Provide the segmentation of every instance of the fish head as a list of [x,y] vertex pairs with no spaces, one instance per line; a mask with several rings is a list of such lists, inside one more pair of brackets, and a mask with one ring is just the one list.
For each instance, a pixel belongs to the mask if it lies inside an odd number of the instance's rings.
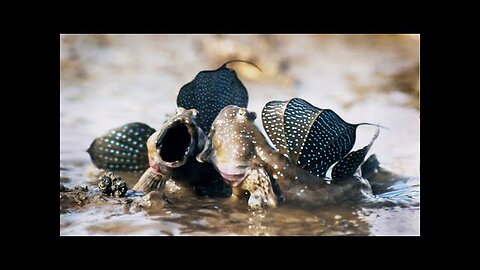
[[205,140],[205,135],[198,125],[197,120],[198,111],[195,109],[185,109],[178,106],[176,114],[173,118],[166,123],[157,131],[150,136],[147,142],[148,156],[150,166],[157,171],[164,171],[168,168],[177,168],[183,165],[203,147]]
[[233,105],[228,105],[218,115],[213,123],[203,150],[196,158],[201,162],[208,162],[212,163],[226,181],[228,183],[233,186],[238,186],[246,177],[252,165],[252,161],[256,156],[255,139],[256,135],[260,132],[254,123],[256,116],[255,112],[250,112],[245,108],[240,107]]

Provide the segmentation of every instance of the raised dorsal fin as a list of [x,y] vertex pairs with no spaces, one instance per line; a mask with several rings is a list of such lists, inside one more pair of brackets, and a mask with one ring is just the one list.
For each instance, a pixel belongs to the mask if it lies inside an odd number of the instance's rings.
[[340,179],[354,174],[358,169],[364,162],[367,154],[374,142],[377,138],[379,134],[379,127],[377,127],[376,133],[369,144],[362,148],[358,150],[350,152],[344,157],[336,164],[334,166],[332,170],[332,179]]
[[275,147],[283,154],[288,154],[288,148],[285,136],[284,129],[284,113],[287,103],[282,101],[272,101],[267,103],[264,107],[262,111],[262,120],[263,126],[268,136]]
[[148,157],[146,144],[148,137],[156,131],[146,124],[138,122],[132,122],[109,130],[103,135],[95,139],[91,144],[87,151],[89,154],[92,161],[97,168],[101,169],[105,169],[113,171],[126,171],[141,172],[149,167]]
[[177,106],[187,109],[197,109],[199,113],[196,120],[201,128],[207,135],[215,118],[222,109],[228,105],[235,105],[246,108],[248,104],[248,94],[247,90],[237,76],[234,70],[225,66],[229,63],[243,60],[234,60],[224,64],[216,70],[200,71],[193,80],[182,87],[179,92],[177,98]]
[[[356,139],[356,128],[361,125],[369,123],[355,124],[348,123],[338,116],[334,111],[327,109],[321,109],[316,107],[304,100],[299,98],[294,98],[288,101],[272,101],[266,104],[262,112],[262,120],[267,134],[274,145],[281,153],[286,154],[293,163],[319,177],[324,177],[328,169],[334,164],[346,156],[352,149]],[[363,152],[367,152],[370,147],[366,147],[366,151],[358,150],[345,160],[345,162],[359,158]],[[344,174],[340,172],[347,169],[345,163],[340,163],[335,172],[339,176]]]

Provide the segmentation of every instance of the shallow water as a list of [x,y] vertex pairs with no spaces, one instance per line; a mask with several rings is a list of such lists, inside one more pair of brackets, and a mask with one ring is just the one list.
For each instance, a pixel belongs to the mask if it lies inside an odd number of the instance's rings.
[[[176,95],[181,86],[192,80],[199,71],[214,69],[227,60],[239,58],[255,62],[262,68],[263,74],[244,64],[231,64],[250,93],[249,109],[259,113],[268,101],[302,97],[318,107],[332,109],[348,122],[371,122],[387,126],[388,130],[382,129],[370,152],[377,155],[384,168],[402,176],[400,180],[382,191],[380,197],[407,200],[401,204],[365,205],[351,204],[309,209],[287,205],[264,211],[248,211],[245,201],[232,205],[229,200],[188,197],[138,212],[126,210],[120,199],[117,203],[94,204],[70,209],[60,215],[60,235],[419,235],[420,210],[419,139],[418,78],[418,36],[248,36],[169,35],[153,36],[132,35],[94,36],[61,36],[60,143],[60,183],[68,187],[88,185],[93,194],[98,180],[98,170],[93,167],[86,150],[94,138],[113,128],[128,122],[140,121],[157,129],[175,109]],[[374,131],[371,127],[359,127],[355,150],[368,143]],[[135,183],[139,175],[124,175],[130,189]],[[136,194],[129,193],[131,198],[137,198]],[[255,122],[261,127],[261,120]]]

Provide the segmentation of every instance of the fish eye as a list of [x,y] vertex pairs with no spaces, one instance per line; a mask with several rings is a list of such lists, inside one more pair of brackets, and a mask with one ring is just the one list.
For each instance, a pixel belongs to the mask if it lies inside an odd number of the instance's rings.
[[241,116],[245,116],[246,114],[246,110],[244,109],[239,109],[238,114]]

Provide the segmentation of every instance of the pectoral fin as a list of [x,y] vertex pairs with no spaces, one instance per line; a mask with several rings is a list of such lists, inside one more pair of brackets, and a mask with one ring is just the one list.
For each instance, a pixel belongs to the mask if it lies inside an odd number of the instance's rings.
[[265,169],[261,168],[255,168],[257,169],[252,169],[247,177],[240,186],[240,188],[249,191],[250,195],[248,202],[249,207],[253,209],[263,208],[265,206],[273,208],[277,206],[277,198],[274,192],[271,180]]
[[149,192],[160,188],[165,185],[165,181],[168,179],[163,174],[157,171],[156,171],[152,168],[148,168],[144,173],[139,180],[132,189],[136,191],[148,193]]
[[211,160],[211,156],[213,152],[213,147],[211,139],[213,137],[215,130],[216,129],[212,128],[209,133],[208,137],[206,138],[205,139],[203,149],[196,157],[197,161],[201,163],[209,162]]

